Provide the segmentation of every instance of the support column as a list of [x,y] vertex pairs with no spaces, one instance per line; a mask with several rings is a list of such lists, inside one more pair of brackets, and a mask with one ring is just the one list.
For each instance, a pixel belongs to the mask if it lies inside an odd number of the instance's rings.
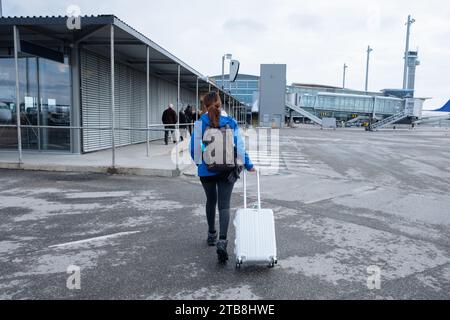
[[[72,48],[70,57],[71,61],[70,63],[72,82],[72,96],[71,119],[71,126],[78,127],[82,127],[81,114],[80,73],[80,54],[79,47],[78,43],[74,43]],[[70,130],[71,142],[71,151],[74,153],[81,154],[83,150],[81,142],[81,138],[83,135],[83,130],[73,129],[75,130]],[[40,116],[38,113],[38,126],[40,123]]]
[[232,117],[236,119],[236,117],[234,107],[234,100],[233,98],[230,102],[230,106],[232,110]]
[[241,123],[242,121],[242,114],[241,110],[242,112],[241,108],[237,102],[237,109],[239,120]]
[[237,113],[239,121],[240,123],[242,120],[242,116],[241,109],[237,102],[236,101]]
[[234,118],[237,119],[238,122],[239,120],[236,110],[235,100],[233,99],[232,107],[233,109]]
[[370,122],[371,124],[375,121],[376,111],[377,98],[375,95],[373,98],[373,107],[372,118]]
[[242,109],[240,105],[238,103],[239,117],[241,124],[242,122]]
[[197,121],[198,120],[199,104],[199,79],[197,75],[196,80],[196,116],[195,120]]
[[112,141],[112,168],[115,168],[116,161],[115,156],[115,68],[114,45],[114,25],[111,24],[110,29],[110,51],[111,58],[110,56],[111,68],[111,109],[112,125],[111,129]]
[[241,122],[243,122],[243,110],[241,106],[239,106],[239,111],[240,117],[239,117]]
[[230,115],[230,112],[229,111],[227,98],[228,98],[225,92],[224,94],[224,104],[225,108],[224,108],[227,114]]
[[[182,66],[178,65],[178,73],[177,90],[178,90],[177,97],[177,105],[176,109],[177,115],[178,120],[176,126],[176,134],[180,135],[179,128],[179,121],[180,121],[179,117],[179,113],[180,95],[180,79],[181,67]],[[177,141],[176,146],[176,169],[178,172],[179,168],[179,143],[178,139],[181,137],[176,137]]]
[[19,80],[18,60],[19,32],[18,28],[14,24],[13,28],[14,38],[14,56],[15,66],[16,88],[16,118],[17,132],[18,154],[18,163],[20,167],[23,162],[22,155],[22,145],[21,132],[20,103]]
[[[227,107],[226,98],[226,94],[224,90],[223,92],[223,99],[224,109],[228,114]],[[222,84],[222,89],[223,87],[223,82]]]
[[147,157],[149,157],[150,139],[149,125],[150,123],[150,61],[149,63],[150,48],[148,45],[146,48],[146,100],[146,111],[147,109],[146,116],[146,145]]

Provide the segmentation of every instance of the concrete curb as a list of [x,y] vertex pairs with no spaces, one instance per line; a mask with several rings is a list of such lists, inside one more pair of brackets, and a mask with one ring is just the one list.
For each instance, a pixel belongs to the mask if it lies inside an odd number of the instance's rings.
[[143,176],[166,177],[177,177],[181,174],[180,170],[172,169],[135,168],[117,167],[113,169],[105,166],[80,166],[52,164],[30,164],[24,163],[20,165],[18,163],[0,162],[0,169],[9,169],[37,171],[64,172],[98,173],[109,174],[132,175]]

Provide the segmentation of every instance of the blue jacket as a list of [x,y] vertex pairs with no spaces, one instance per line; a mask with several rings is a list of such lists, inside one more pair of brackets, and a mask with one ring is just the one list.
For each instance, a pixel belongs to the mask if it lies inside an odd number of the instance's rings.
[[[190,144],[190,150],[192,159],[196,162],[198,169],[198,176],[203,177],[209,176],[213,176],[219,174],[216,172],[212,172],[208,170],[202,156],[202,147],[203,135],[207,127],[210,126],[210,122],[209,118],[207,114],[203,114],[198,121],[196,121],[194,125],[194,129],[192,133]],[[228,124],[233,131],[234,135],[234,143],[237,148],[237,153],[241,156],[244,161],[244,165],[247,170],[251,170],[253,168],[253,164],[250,159],[248,155],[245,151],[244,143],[241,137],[239,132],[239,128],[236,120],[229,116],[221,115],[219,123],[220,127],[224,127]]]

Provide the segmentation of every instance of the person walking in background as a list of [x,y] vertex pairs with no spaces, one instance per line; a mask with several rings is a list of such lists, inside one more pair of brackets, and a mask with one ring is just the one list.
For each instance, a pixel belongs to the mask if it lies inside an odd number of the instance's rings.
[[194,109],[193,112],[193,119],[195,124],[195,121],[199,120],[199,119],[201,115],[201,110],[197,109]]
[[181,110],[179,112],[179,123],[180,137],[180,141],[183,141],[186,136],[187,124],[186,125],[187,121],[186,118],[185,113],[183,110],[183,108],[181,108]]
[[[191,156],[198,167],[198,174],[206,195],[206,215],[208,226],[207,244],[210,246],[216,246],[219,263],[224,263],[228,260],[227,245],[227,235],[230,216],[230,202],[233,189],[243,165],[245,169],[251,172],[256,171],[247,153],[245,152],[244,143],[239,133],[239,128],[236,120],[225,113],[221,108],[222,106],[220,97],[217,92],[209,92],[202,100],[202,110],[206,111],[195,124],[190,145]],[[231,151],[235,156],[231,171],[220,171],[215,168],[209,164],[205,163],[205,157],[203,153],[214,140],[210,140],[210,143],[205,146],[205,133],[212,129],[217,131],[221,129],[232,130],[231,136],[235,149]],[[215,225],[216,208],[217,204],[219,212],[219,241],[217,241],[217,233]],[[236,154],[240,159],[241,164],[236,159]],[[226,162],[225,166],[230,165]]]
[[172,137],[174,143],[176,143],[176,140],[174,135],[175,125],[178,121],[178,117],[175,110],[173,108],[173,104],[169,104],[168,108],[163,112],[162,117],[162,122],[164,125],[165,132],[164,137],[165,145],[168,145],[168,142],[169,132]]
[[187,127],[190,135],[192,135],[192,124],[194,121],[193,111],[190,105],[189,104],[186,108],[185,113],[186,123],[188,123],[188,125]]

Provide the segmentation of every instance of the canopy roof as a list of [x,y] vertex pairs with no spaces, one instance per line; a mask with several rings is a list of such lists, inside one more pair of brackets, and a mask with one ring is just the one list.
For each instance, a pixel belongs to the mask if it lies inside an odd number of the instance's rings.
[[149,49],[150,71],[153,75],[176,83],[178,75],[178,65],[180,65],[180,78],[181,86],[195,91],[197,78],[199,79],[199,92],[207,92],[210,88],[223,91],[206,77],[184,62],[113,15],[101,15],[97,16],[80,16],[81,30],[72,30],[67,27],[68,16],[23,17],[0,17],[0,47],[13,49],[13,26],[15,25],[19,28],[20,40],[42,47],[63,51],[64,47],[77,45],[107,57],[110,57],[110,26],[114,24],[115,58],[135,69],[146,72],[147,45]]

